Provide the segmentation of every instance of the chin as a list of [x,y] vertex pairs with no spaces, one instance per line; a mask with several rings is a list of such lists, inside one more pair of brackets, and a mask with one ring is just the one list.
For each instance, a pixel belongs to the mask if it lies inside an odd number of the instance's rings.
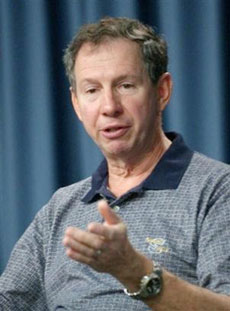
[[123,146],[114,146],[109,148],[105,148],[103,149],[103,153],[105,156],[106,157],[118,157],[116,158],[126,157],[130,154],[130,150],[127,145]]

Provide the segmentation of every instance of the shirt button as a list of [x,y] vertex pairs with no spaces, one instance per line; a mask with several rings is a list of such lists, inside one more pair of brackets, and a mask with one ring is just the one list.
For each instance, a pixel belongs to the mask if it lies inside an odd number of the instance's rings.
[[117,212],[115,213],[119,212],[120,208],[120,207],[116,205],[116,206],[113,207],[114,212]]

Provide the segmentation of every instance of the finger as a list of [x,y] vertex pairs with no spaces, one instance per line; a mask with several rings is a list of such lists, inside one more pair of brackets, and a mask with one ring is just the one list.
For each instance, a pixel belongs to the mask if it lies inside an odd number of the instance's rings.
[[116,239],[122,236],[126,233],[126,227],[124,223],[119,223],[115,225],[102,224],[96,223],[90,223],[88,226],[88,228],[89,232],[94,233],[99,236],[100,236],[101,240],[101,245],[100,249],[106,248],[107,246],[107,240],[111,240]]
[[98,249],[101,248],[102,240],[98,235],[91,232],[85,231],[82,230],[75,227],[68,227],[66,230],[63,241],[68,245],[68,243],[72,243],[71,240],[75,240],[75,241],[85,245],[89,247],[94,249]]
[[102,200],[98,202],[98,209],[101,215],[104,219],[106,223],[111,225],[113,224],[117,224],[122,222],[121,218],[110,208],[108,204],[105,200]]
[[96,250],[96,249],[89,247],[73,239],[71,239],[67,237],[66,236],[63,240],[63,243],[65,247],[67,247],[68,251],[70,249],[74,252],[76,252],[84,256],[89,257],[94,257]]
[[82,263],[90,265],[88,264],[91,264],[94,260],[95,262],[95,258],[94,257],[90,257],[86,256],[83,254],[77,252],[70,248],[69,248],[67,249],[66,250],[66,255],[70,258],[74,260],[78,261]]

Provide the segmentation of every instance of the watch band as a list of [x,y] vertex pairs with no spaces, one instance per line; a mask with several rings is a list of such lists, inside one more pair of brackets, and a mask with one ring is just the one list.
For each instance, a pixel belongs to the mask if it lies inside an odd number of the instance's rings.
[[125,287],[124,292],[124,293],[130,297],[138,300],[152,296],[155,296],[160,293],[162,286],[162,269],[160,265],[154,262],[153,263],[153,271],[148,275],[143,276],[140,282],[140,290],[136,292],[131,293]]

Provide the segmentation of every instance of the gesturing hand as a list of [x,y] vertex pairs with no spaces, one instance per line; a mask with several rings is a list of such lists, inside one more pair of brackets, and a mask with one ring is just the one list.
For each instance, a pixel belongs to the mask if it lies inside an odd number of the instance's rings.
[[85,231],[81,230],[75,227],[68,227],[63,240],[63,244],[67,247],[66,254],[72,259],[89,265],[96,270],[102,272],[106,272],[116,276],[120,273],[123,267],[127,266],[134,252],[134,250],[128,240],[126,227],[119,216],[113,212],[105,200],[98,202],[98,209],[104,220],[104,224],[96,223],[90,223],[87,228],[89,230]]
[[126,226],[122,220],[109,206],[107,202],[103,200],[98,203],[98,209],[104,220],[103,224],[97,223],[92,223],[88,224],[87,231],[81,230],[75,227],[71,227],[67,228],[64,236],[63,243],[66,247],[66,254],[72,259],[88,265],[99,272],[105,272],[111,274],[127,287],[134,290],[138,289],[140,280],[143,275],[152,271],[152,261],[134,249],[128,239]]

